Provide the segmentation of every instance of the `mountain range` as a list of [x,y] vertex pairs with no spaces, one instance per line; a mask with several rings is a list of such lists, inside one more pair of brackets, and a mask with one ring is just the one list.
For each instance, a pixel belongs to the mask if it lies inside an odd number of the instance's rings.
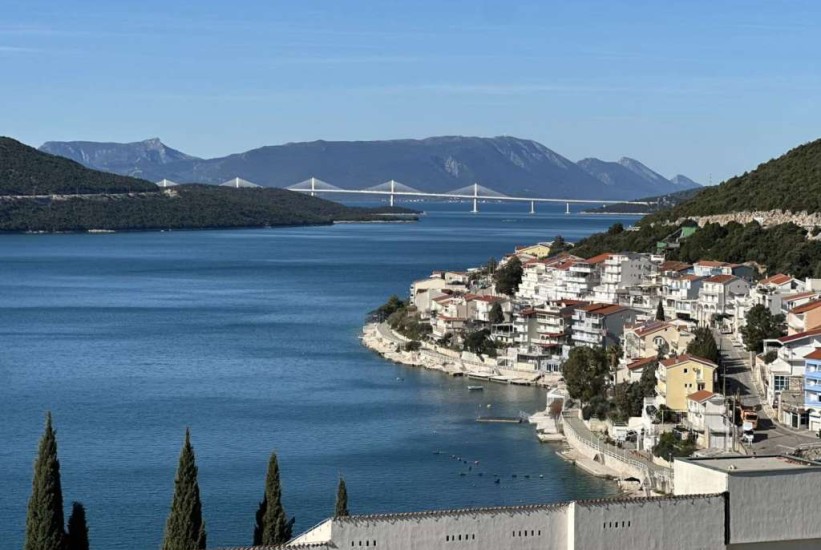
[[393,179],[420,190],[432,192],[448,192],[477,182],[507,195],[579,199],[626,199],[665,194],[700,186],[681,174],[669,180],[638,161],[626,157],[614,163],[591,158],[576,163],[534,141],[512,137],[479,138],[475,137],[445,136],[416,140],[361,141],[349,142],[314,141],[263,147],[223,157],[207,159],[198,158],[166,146],[158,138],[132,143],[108,143],[81,141],[44,143],[41,151],[65,157],[94,169],[157,181],[166,178],[180,183],[193,182],[219,184],[236,176],[267,187],[284,187],[314,177],[344,188],[361,189]]

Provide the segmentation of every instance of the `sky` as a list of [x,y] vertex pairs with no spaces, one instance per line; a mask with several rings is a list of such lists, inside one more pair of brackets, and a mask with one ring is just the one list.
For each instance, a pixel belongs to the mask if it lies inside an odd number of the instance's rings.
[[668,177],[681,173],[704,183],[719,181],[751,169],[797,145],[821,137],[821,2],[764,0],[617,1],[307,0],[87,1],[3,0],[0,20],[0,132],[37,147],[47,140],[137,141],[158,136],[169,146],[200,157],[220,156],[261,146],[301,141],[418,138],[440,135],[511,136],[533,139],[574,161],[592,156],[607,160],[633,156]]

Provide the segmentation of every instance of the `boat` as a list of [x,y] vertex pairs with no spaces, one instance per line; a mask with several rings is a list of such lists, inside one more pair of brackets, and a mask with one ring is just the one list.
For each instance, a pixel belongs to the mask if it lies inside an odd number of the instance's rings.
[[480,385],[470,385],[466,388],[470,391],[483,391],[484,389],[484,387]]

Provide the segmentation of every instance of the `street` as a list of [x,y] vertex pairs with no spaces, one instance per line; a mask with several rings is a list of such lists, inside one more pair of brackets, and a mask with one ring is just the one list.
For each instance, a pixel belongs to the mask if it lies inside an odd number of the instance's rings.
[[[751,450],[759,454],[771,454],[784,452],[803,444],[821,443],[814,433],[804,430],[800,431],[791,429],[773,421],[768,412],[771,408],[763,405],[761,397],[753,380],[750,366],[749,353],[741,347],[735,347],[729,337],[713,330],[722,356],[722,367],[726,369],[726,394],[730,396],[739,395],[743,405],[755,406],[759,417],[758,428],[755,433],[755,439]],[[717,387],[716,392],[724,392],[724,387]]]

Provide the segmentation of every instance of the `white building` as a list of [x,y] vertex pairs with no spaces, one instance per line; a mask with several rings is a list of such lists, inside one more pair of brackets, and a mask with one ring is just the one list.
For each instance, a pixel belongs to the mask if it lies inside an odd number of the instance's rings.
[[821,485],[821,464],[782,456],[706,458],[679,459],[674,462],[675,496],[640,498],[620,498],[535,505],[387,514],[358,515],[329,519],[297,537],[283,548],[345,549],[382,548],[393,550],[446,550],[455,548],[473,550],[643,550],[647,549],[680,550],[804,550],[821,548],[821,523],[817,519],[818,489]]
[[657,269],[657,265],[653,263],[650,254],[628,253],[621,253],[617,254],[608,254],[604,261],[599,285],[594,288],[594,300],[601,303],[617,303],[619,290],[636,287],[651,280]]
[[715,319],[722,317],[732,317],[735,313],[735,304],[733,300],[737,297],[748,296],[750,286],[748,282],[733,275],[722,274],[714,275],[703,280],[698,299],[697,317],[700,324],[712,325]]
[[689,429],[696,433],[696,441],[699,447],[729,451],[733,448],[733,424],[728,416],[724,395],[703,390],[687,395],[687,420],[686,424]]

